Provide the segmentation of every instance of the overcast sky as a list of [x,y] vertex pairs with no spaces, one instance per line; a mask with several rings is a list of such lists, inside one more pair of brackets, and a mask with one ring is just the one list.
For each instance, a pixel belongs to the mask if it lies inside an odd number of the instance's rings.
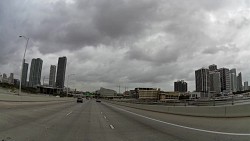
[[189,91],[195,90],[195,78],[194,71],[202,67],[206,67],[211,64],[217,64],[219,67],[236,68],[238,72],[242,72],[244,81],[250,80],[249,62],[250,58],[250,0],[215,0],[0,0],[0,73],[7,73],[14,72],[16,78],[18,78],[20,73],[21,59],[23,54],[26,41],[18,36],[24,35],[30,38],[29,44],[26,56],[26,61],[30,64],[32,58],[36,58],[40,57],[43,61],[42,77],[44,76],[48,78],[50,65],[57,65],[58,57],[63,56],[67,56],[68,60],[67,69],[67,74],[77,74],[71,77],[70,86],[83,90],[87,90],[92,91],[104,87],[118,90],[118,85],[121,85],[123,92],[126,85],[130,90],[136,87],[154,87],[169,91],[173,90],[173,82],[177,80],[184,80],[188,82]]

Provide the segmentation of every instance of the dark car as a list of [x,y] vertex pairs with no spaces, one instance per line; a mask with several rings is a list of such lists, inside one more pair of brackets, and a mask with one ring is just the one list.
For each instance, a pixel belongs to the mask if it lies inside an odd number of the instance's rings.
[[80,97],[77,98],[77,103],[83,103],[83,99]]
[[100,99],[96,99],[96,102],[101,102],[101,100]]

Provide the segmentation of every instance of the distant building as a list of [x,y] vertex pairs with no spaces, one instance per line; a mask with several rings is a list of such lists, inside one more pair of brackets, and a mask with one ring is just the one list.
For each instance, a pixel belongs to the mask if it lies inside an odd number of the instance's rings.
[[41,84],[41,76],[42,70],[43,60],[39,58],[35,59],[32,59],[31,64],[30,71],[29,82],[29,86],[32,87],[40,86]]
[[236,69],[231,69],[229,74],[230,78],[230,86],[231,92],[236,92],[237,90],[237,82]]
[[245,91],[249,90],[248,85],[248,81],[245,81],[244,84],[244,91]]
[[123,94],[124,97],[127,98],[132,98],[132,96],[131,91],[125,91]]
[[214,71],[210,71],[209,76],[210,74],[209,78],[210,76],[210,93],[217,94],[219,94],[221,91],[221,85],[220,72]]
[[131,97],[134,98],[138,99],[138,96],[135,90],[130,90]]
[[164,102],[175,100],[179,100],[180,93],[178,92],[172,92],[166,91],[168,92],[164,91],[160,91],[159,94],[159,100],[163,102],[166,101]]
[[8,79],[6,74],[4,73],[3,72],[2,83],[8,83]]
[[55,65],[51,65],[50,68],[49,82],[49,86],[51,87],[55,87],[55,83],[56,73],[56,66]]
[[174,82],[174,91],[177,92],[177,91],[180,92],[187,92],[187,83],[183,80],[179,80],[181,81]]
[[195,71],[195,78],[196,88],[196,92],[200,92],[202,93],[201,97],[209,97],[210,85],[209,70],[206,68],[202,68]]
[[220,68],[219,70],[220,74],[221,84],[221,92],[231,93],[230,92],[230,84],[231,86],[230,81],[229,69],[227,68]]
[[108,98],[112,98],[116,96],[117,94],[118,93],[114,90],[110,89],[108,89],[101,87],[99,91],[100,97],[102,97],[106,98],[104,97]]
[[61,93],[61,89],[53,87],[51,87],[42,85],[37,87],[37,92],[45,94],[55,94],[53,95],[57,94],[60,94]]
[[15,86],[19,86],[20,84],[20,83],[19,79],[14,79],[14,84]]
[[65,56],[63,57],[59,57],[58,61],[57,70],[56,83],[56,87],[60,88],[64,88],[65,79],[66,67],[67,62],[67,58]]
[[209,65],[209,71],[213,71],[217,70],[217,65],[213,64],[211,65]]
[[190,98],[191,99],[197,99],[201,98],[201,92],[189,92]]
[[236,76],[236,68],[234,68],[230,70],[230,73],[234,73]]
[[135,90],[138,96],[138,99],[142,99],[153,100],[157,100],[159,99],[159,95],[160,89],[154,88],[135,88]]
[[241,72],[240,72],[237,77],[237,91],[243,91],[242,80],[242,76]]
[[2,83],[3,77],[1,73],[0,76],[0,83]]
[[10,75],[8,79],[8,83],[10,84],[14,84],[14,74],[12,73],[10,73]]
[[28,86],[27,83],[28,69],[29,64],[24,62],[26,61],[24,59],[23,65],[22,76],[22,80],[21,85],[25,87]]

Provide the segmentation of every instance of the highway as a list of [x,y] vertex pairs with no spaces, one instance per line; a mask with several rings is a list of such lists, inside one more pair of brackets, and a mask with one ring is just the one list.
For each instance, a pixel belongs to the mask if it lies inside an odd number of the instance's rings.
[[103,101],[99,103],[94,100],[84,100],[83,103],[76,103],[76,101],[70,101],[54,102],[49,103],[47,102],[37,104],[33,103],[19,106],[11,106],[11,104],[0,104],[0,140],[3,141],[155,141],[153,140],[160,141],[250,141],[250,117],[240,118],[210,118],[198,117],[182,116],[167,114],[153,112],[130,108],[107,103],[108,102]]

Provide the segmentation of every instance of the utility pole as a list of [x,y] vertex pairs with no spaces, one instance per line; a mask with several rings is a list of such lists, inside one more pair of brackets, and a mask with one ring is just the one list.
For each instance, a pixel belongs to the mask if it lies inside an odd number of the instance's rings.
[[29,40],[30,39],[25,36],[22,35],[18,37],[23,38],[26,40],[26,44],[23,57],[22,59],[21,70],[20,76],[19,89],[18,95],[21,95],[21,87],[22,83],[21,85],[22,81],[23,69],[23,65],[25,61],[25,57],[27,48],[28,46]]

